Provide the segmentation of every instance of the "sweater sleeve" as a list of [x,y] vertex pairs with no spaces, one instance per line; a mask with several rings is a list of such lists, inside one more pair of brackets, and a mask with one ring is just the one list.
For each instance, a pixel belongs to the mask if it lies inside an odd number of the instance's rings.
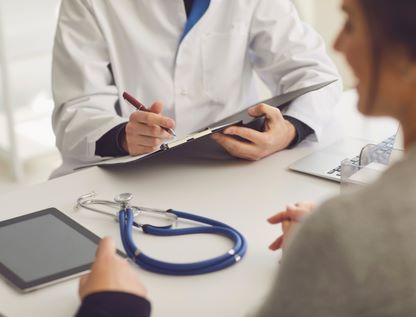
[[150,302],[146,299],[132,294],[117,292],[102,292],[98,293],[95,293],[88,296],[84,299],[75,317],[146,317],[150,316],[151,307]]

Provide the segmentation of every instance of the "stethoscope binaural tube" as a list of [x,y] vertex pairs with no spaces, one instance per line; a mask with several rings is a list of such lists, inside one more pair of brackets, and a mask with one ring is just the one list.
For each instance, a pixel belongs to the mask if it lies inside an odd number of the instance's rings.
[[157,227],[149,225],[142,226],[143,232],[153,235],[162,236],[170,236],[196,234],[206,233],[211,234],[217,234],[225,236],[234,242],[234,248],[224,254],[211,259],[197,262],[183,264],[164,262],[150,257],[146,255],[138,249],[133,240],[134,213],[132,209],[128,207],[120,209],[119,216],[120,232],[123,245],[128,256],[139,266],[146,270],[160,274],[185,276],[186,275],[195,275],[208,273],[224,269],[240,261],[247,251],[247,244],[245,238],[235,229],[223,223],[207,218],[179,211],[170,210],[167,212],[178,216],[176,217],[206,224],[201,226],[179,229],[174,229],[166,227]]
[[[125,250],[128,256],[138,265],[146,270],[157,273],[171,275],[192,275],[208,273],[220,270],[239,262],[243,257],[247,250],[247,244],[245,238],[235,229],[221,222],[215,220],[184,212],[172,210],[163,210],[152,208],[134,206],[130,204],[133,195],[130,193],[122,193],[116,196],[113,201],[102,200],[94,199],[96,193],[92,192],[78,198],[76,206],[77,209],[82,208],[108,216],[114,217],[119,221],[121,238]],[[217,234],[228,238],[233,241],[234,247],[226,253],[208,260],[184,264],[164,262],[150,257],[143,253],[135,244],[133,238],[133,227],[141,228],[144,233],[157,236],[170,236],[200,234],[204,233],[209,234]],[[159,217],[163,215],[170,223],[165,226],[158,226],[141,223],[134,218],[144,213],[149,213]],[[187,228],[174,228],[179,218],[202,224]],[[117,212],[113,213],[103,209],[98,208],[98,206],[103,206],[111,208],[117,208]]]

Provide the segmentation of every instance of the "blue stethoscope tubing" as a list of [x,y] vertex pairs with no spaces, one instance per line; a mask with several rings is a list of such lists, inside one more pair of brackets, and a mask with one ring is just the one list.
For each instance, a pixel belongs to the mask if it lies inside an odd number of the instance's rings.
[[222,255],[208,260],[184,264],[180,263],[170,263],[157,260],[146,255],[138,249],[133,240],[134,214],[131,208],[122,208],[119,213],[120,234],[124,248],[127,254],[137,265],[146,270],[156,273],[168,275],[182,276],[203,274],[218,271],[226,268],[240,261],[246,253],[247,249],[247,243],[243,235],[232,227],[218,221],[184,212],[172,210],[166,211],[177,216],[177,217],[209,225],[207,226],[200,226],[188,228],[176,229],[172,229],[169,227],[157,227],[150,225],[145,225],[141,226],[143,231],[148,234],[160,236],[173,236],[205,233],[225,235],[234,242],[234,248]]

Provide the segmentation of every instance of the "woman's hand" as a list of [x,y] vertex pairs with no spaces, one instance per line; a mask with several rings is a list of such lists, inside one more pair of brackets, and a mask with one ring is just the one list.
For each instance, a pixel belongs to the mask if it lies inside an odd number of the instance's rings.
[[131,114],[128,122],[125,128],[125,136],[121,143],[124,150],[128,152],[130,155],[135,156],[152,152],[159,149],[160,145],[173,137],[163,128],[172,129],[175,127],[175,123],[173,119],[161,115],[164,106],[159,102],[155,102],[148,111],[136,111]]
[[80,279],[79,290],[79,295],[82,301],[87,296],[94,293],[109,291],[121,292],[128,293],[142,297],[146,297],[146,290],[143,285],[139,280],[136,273],[127,261],[116,254],[116,250],[114,242],[111,238],[104,238],[97,249],[96,258],[90,273]]
[[302,203],[298,203],[293,206],[288,206],[286,210],[278,213],[268,219],[268,222],[272,224],[282,224],[282,230],[283,234],[276,239],[269,247],[269,249],[275,251],[283,247],[283,242],[287,239],[287,235],[292,231],[295,225],[303,219],[303,217],[313,211],[316,207],[315,203],[307,202]]
[[[296,129],[290,122],[284,119],[279,109],[265,104],[260,104],[248,110],[249,116],[256,117],[265,116],[265,128],[263,133],[249,128],[235,126],[227,128],[221,133],[214,134],[212,138],[223,147],[228,152],[233,156],[253,161],[258,160],[283,149],[287,148],[296,136]],[[248,141],[247,142],[241,141],[234,138],[231,136],[238,136]]]

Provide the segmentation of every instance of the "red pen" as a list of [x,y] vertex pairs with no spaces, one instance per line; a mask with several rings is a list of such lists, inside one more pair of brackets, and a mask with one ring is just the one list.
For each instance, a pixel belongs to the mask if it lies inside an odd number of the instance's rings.
[[[141,111],[150,112],[142,103],[132,96],[126,92],[123,93],[123,98],[126,100],[138,110]],[[176,136],[176,134],[174,130],[170,128],[165,128],[163,127],[161,128],[168,132],[174,136]]]

